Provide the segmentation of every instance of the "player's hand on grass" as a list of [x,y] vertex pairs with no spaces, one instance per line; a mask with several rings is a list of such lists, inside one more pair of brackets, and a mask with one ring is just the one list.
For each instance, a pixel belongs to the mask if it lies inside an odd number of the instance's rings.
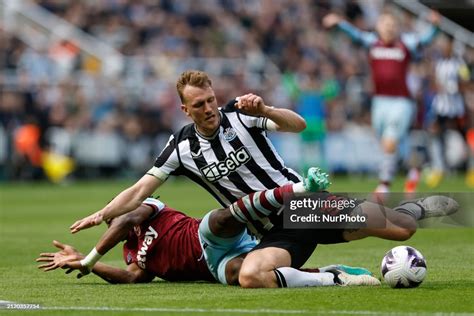
[[53,243],[54,246],[60,249],[60,251],[52,253],[41,253],[39,257],[35,260],[38,262],[46,262],[37,267],[45,272],[54,270],[58,268],[67,269],[66,274],[68,274],[75,270],[79,270],[81,272],[76,276],[79,278],[90,273],[89,268],[81,265],[81,260],[85,257],[73,247],[69,245],[61,243],[61,242],[54,240]]
[[260,96],[251,93],[236,98],[236,102],[235,106],[243,113],[248,115],[257,116],[265,116],[265,113],[268,107],[265,104],[263,100]]
[[80,231],[81,230],[89,228],[101,224],[103,220],[103,215],[99,212],[97,212],[93,214],[77,221],[71,226],[70,225],[70,230],[73,234]]
[[69,262],[81,260],[84,256],[80,253],[73,247],[69,245],[63,244],[61,242],[54,240],[53,243],[54,246],[60,249],[60,251],[51,253],[52,252],[46,253],[41,253],[39,257],[35,260],[38,262],[46,262],[38,266],[39,269],[43,269],[45,272],[57,269],[58,268],[64,268],[67,263]]

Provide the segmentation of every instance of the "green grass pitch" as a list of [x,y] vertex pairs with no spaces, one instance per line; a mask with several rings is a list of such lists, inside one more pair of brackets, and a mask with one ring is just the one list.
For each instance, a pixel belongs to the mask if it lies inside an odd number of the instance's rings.
[[[347,288],[340,287],[287,289],[263,289],[251,290],[206,283],[168,283],[157,279],[150,284],[138,285],[110,285],[93,275],[77,280],[74,275],[65,275],[62,270],[45,273],[38,270],[34,260],[40,252],[54,250],[50,242],[55,239],[74,245],[82,252],[89,252],[106,227],[93,228],[71,236],[67,229],[74,221],[99,209],[116,194],[132,183],[122,182],[80,182],[67,185],[5,183],[0,185],[0,300],[21,303],[38,304],[45,309],[33,311],[0,309],[0,314],[13,315],[33,314],[52,315],[76,314],[85,315],[107,314],[112,315],[121,315],[157,313],[161,315],[292,315],[296,314],[313,315],[389,315],[408,314],[413,315],[474,314],[474,228],[420,229],[411,240],[401,243],[371,238],[351,243],[331,246],[319,246],[306,265],[311,267],[337,263],[368,267],[380,277],[379,266],[384,253],[392,247],[402,244],[408,244],[420,250],[427,258],[428,274],[423,284],[417,289],[392,289],[387,286]],[[173,207],[185,211],[190,215],[199,217],[217,205],[207,193],[193,184],[182,181],[173,181],[159,190],[162,200]],[[360,191],[369,190],[375,186],[375,181],[354,177],[333,178],[333,191]],[[439,191],[468,191],[461,178],[446,179]],[[117,248],[102,259],[104,263],[125,267],[121,257],[121,248]]]

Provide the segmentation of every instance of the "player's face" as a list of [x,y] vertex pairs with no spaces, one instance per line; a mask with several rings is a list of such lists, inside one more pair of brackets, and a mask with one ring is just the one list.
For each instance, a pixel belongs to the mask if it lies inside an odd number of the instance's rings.
[[381,15],[377,23],[377,31],[381,39],[386,43],[390,43],[394,41],[398,36],[398,27],[396,19],[392,16],[387,14]]
[[217,102],[214,91],[210,86],[203,88],[187,85],[183,90],[184,104],[181,105],[181,108],[185,114],[193,120],[199,132],[206,136],[212,136],[219,126],[220,122],[220,117]]

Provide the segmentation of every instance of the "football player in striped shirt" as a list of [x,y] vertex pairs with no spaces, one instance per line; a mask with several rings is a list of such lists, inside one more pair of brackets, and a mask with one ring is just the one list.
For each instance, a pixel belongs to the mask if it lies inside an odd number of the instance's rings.
[[182,103],[181,109],[194,121],[171,136],[167,144],[158,157],[153,167],[135,184],[122,192],[101,210],[74,223],[70,228],[72,233],[99,224],[104,220],[115,217],[134,210],[172,175],[183,175],[205,188],[222,206],[226,207],[240,198],[250,193],[273,188],[289,183],[300,182],[302,178],[293,170],[287,167],[266,135],[267,131],[274,131],[298,133],[306,127],[304,119],[296,113],[288,109],[274,108],[265,104],[262,98],[253,94],[246,94],[230,101],[223,107],[219,108],[211,81],[207,74],[201,71],[190,70],[183,73],[177,81],[177,89]]
[[441,42],[441,56],[436,62],[434,71],[434,75],[436,92],[432,102],[429,117],[431,125],[429,129],[431,135],[430,148],[431,169],[426,180],[428,186],[433,188],[437,186],[442,179],[443,175],[448,169],[446,161],[446,141],[448,129],[460,130],[463,127],[461,122],[465,115],[465,105],[463,93],[470,78],[470,73],[466,64],[460,56],[456,56],[453,48],[454,40],[452,37],[445,37]]

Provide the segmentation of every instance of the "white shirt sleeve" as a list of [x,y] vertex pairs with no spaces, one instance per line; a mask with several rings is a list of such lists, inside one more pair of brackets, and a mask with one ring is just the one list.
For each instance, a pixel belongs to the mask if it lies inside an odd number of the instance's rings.
[[162,181],[166,181],[166,180],[172,172],[178,169],[180,165],[178,154],[176,147],[177,146],[173,135],[172,135],[169,140],[167,144],[160,154],[157,158],[154,165],[147,173],[148,174],[154,176]]

